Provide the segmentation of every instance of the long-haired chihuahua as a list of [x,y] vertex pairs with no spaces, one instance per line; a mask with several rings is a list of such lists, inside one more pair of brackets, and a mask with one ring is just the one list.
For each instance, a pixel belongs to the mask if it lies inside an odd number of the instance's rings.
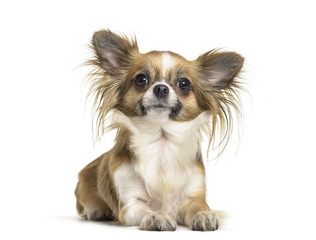
[[[83,219],[94,220],[115,220],[126,226],[138,226],[142,230],[165,231],[175,231],[177,224],[184,225],[193,230],[204,231],[215,231],[218,227],[218,221],[215,212],[210,209],[206,200],[205,170],[201,150],[201,138],[203,131],[207,134],[210,145],[218,131],[221,136],[221,141],[228,137],[232,124],[232,112],[239,112],[238,91],[241,87],[238,76],[245,60],[239,54],[232,52],[209,51],[190,62],[178,54],[168,51],[152,51],[144,54],[139,52],[136,39],[130,39],[123,35],[118,35],[106,29],[94,33],[91,46],[95,55],[88,63],[94,67],[89,79],[91,83],[91,94],[95,97],[96,123],[100,137],[108,128],[117,129],[114,147],[86,166],[79,174],[79,181],[75,191],[78,213]],[[107,124],[108,115],[112,116],[110,124]]]

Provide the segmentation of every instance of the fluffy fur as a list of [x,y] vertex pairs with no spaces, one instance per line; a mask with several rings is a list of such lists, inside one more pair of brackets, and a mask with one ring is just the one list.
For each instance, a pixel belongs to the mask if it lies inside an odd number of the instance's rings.
[[[241,84],[236,80],[243,64],[243,57],[232,52],[209,51],[191,62],[175,53],[154,51],[144,54],[140,53],[135,39],[130,40],[125,36],[115,34],[108,30],[102,30],[94,34],[91,46],[96,56],[87,63],[94,67],[89,79],[91,83],[91,93],[95,98],[96,122],[98,137],[102,136],[107,128],[117,129],[117,133],[114,147],[84,168],[79,174],[79,181],[75,192],[77,199],[77,211],[82,218],[90,220],[116,220],[124,225],[137,226],[143,230],[175,230],[178,223],[184,225],[194,230],[211,231],[218,229],[218,223],[215,212],[211,211],[206,201],[205,173],[200,146],[203,130],[209,137],[209,146],[213,140],[218,129],[221,137],[221,142],[225,145],[229,138],[232,122],[232,110],[239,112],[238,90]],[[112,112],[111,125],[106,125],[110,110]]]

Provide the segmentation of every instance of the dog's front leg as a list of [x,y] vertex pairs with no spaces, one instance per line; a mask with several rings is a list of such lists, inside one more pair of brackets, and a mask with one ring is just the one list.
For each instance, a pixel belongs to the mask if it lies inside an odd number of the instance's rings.
[[182,224],[193,230],[200,231],[215,231],[218,227],[218,221],[215,212],[211,211],[207,203],[205,197],[205,193],[197,196],[188,198],[184,201],[179,210],[178,215]]
[[135,198],[131,198],[131,199],[126,200],[124,204],[119,213],[119,222],[124,225],[129,226],[138,226],[140,225],[143,218],[145,216],[152,213],[152,212],[145,202],[143,200]]
[[118,220],[122,224],[128,226],[139,226],[140,230],[157,231],[174,231],[177,225],[175,219],[168,214],[168,213],[164,211],[160,211],[156,212],[152,211],[148,205],[150,201],[150,197],[142,180],[135,172],[133,168],[130,164],[124,164],[118,169],[114,175],[114,180],[120,203]]

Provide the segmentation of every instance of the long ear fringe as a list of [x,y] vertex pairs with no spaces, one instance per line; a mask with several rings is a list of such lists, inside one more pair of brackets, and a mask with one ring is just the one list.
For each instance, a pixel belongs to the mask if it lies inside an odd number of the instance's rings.
[[[207,159],[210,159],[210,153],[214,151],[218,153],[211,160],[217,159],[223,152],[227,146],[232,136],[234,126],[237,127],[238,133],[238,143],[240,139],[240,132],[241,128],[240,126],[243,114],[240,93],[243,89],[243,83],[235,79],[229,88],[214,91],[214,89],[209,93],[207,99],[207,103],[212,110],[211,115],[211,119],[207,128],[205,132],[208,138]],[[239,76],[237,79],[241,79]],[[236,120],[236,122],[232,120]]]
[[102,67],[95,49],[91,44],[90,49],[94,56],[83,65],[91,67],[91,71],[87,76],[87,83],[88,81],[90,86],[86,100],[93,99],[93,110],[94,114],[93,119],[94,124],[93,127],[94,136],[96,141],[99,141],[104,134],[107,130],[108,123],[107,125],[108,118],[107,116],[109,112],[115,105],[117,100],[118,94],[119,82],[112,79],[109,75],[105,74],[105,71]]

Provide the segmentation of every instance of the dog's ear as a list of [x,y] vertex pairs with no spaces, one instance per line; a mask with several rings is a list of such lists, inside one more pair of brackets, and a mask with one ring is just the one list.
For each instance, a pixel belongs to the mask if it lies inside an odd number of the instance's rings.
[[225,89],[230,87],[234,79],[240,71],[242,67],[244,62],[244,58],[238,54],[233,52],[219,52],[214,50],[206,53],[197,58],[195,61],[200,77],[209,84],[215,89]]
[[108,30],[102,30],[97,32],[93,34],[92,44],[96,53],[100,66],[106,70],[110,73],[114,72],[118,69],[126,67],[135,53],[138,53],[138,48],[137,44],[136,39],[130,40],[125,36],[121,36],[114,33]]

